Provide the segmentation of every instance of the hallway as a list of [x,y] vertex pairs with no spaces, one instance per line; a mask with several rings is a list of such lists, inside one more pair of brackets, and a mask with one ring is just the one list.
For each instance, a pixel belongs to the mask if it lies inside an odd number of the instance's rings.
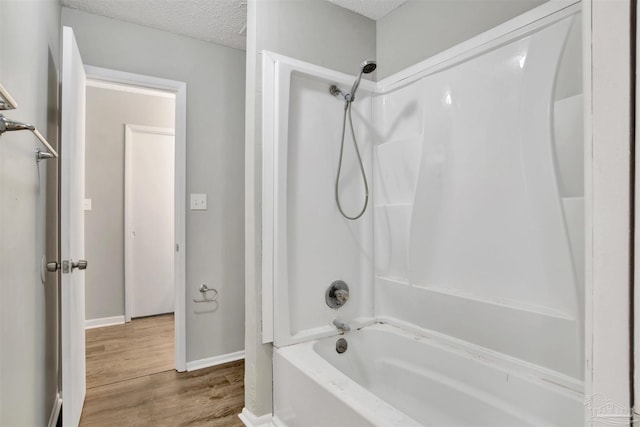
[[242,410],[244,399],[243,377],[244,373],[244,361],[239,361],[190,372],[179,373],[174,370],[174,315],[163,315],[132,320],[127,324],[86,330],[87,378],[87,393],[80,426],[180,426],[184,425],[231,426],[243,426],[237,416]]

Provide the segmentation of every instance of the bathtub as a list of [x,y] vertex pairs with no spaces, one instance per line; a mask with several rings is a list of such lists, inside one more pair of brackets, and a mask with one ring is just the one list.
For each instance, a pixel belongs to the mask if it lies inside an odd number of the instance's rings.
[[385,426],[578,426],[583,424],[584,398],[579,391],[580,383],[573,384],[570,380],[553,382],[539,372],[519,361],[444,337],[422,335],[390,324],[379,323],[342,335],[349,342],[347,351],[339,355],[336,350],[336,341],[341,337],[331,337],[274,349],[274,412],[273,423],[277,426]]

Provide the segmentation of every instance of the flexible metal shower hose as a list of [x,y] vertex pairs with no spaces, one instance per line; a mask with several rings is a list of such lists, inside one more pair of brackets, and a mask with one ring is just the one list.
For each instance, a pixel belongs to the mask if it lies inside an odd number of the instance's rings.
[[[368,203],[369,193],[368,184],[364,169],[355,134],[353,124],[351,110],[351,102],[347,102],[344,110],[342,132],[339,162],[335,185],[335,198],[338,209],[344,218],[351,220],[357,220],[365,213]],[[343,210],[339,198],[339,184],[343,157],[347,115],[348,115],[353,142],[359,163],[359,165],[365,188],[365,200],[361,211],[357,215],[352,217],[347,215]]]

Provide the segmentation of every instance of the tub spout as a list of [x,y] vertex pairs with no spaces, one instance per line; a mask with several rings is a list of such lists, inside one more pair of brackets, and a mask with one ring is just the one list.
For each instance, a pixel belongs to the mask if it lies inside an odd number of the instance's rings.
[[335,319],[333,322],[333,325],[342,333],[350,331],[350,327],[348,323],[339,319]]

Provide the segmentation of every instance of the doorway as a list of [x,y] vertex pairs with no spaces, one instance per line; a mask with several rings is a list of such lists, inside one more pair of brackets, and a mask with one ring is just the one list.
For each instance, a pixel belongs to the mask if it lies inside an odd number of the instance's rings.
[[[125,124],[124,151],[124,255],[125,289],[125,318],[128,323],[134,318],[162,315],[174,312],[175,291],[175,280],[173,260],[174,244],[174,181],[175,147],[173,127],[167,128]],[[146,99],[151,103],[156,100],[151,96]],[[161,103],[148,106],[156,109]],[[172,116],[169,124],[174,125]]]
[[[174,353],[164,360],[178,371],[186,371],[185,354],[186,346],[184,284],[184,227],[186,95],[186,83],[100,68],[85,66],[87,74],[87,186],[85,198],[86,240],[88,257],[93,258],[91,277],[87,277],[86,323],[88,328],[128,322],[124,326],[153,322],[162,323],[163,337],[170,342],[163,344],[164,351]],[[173,335],[166,333],[170,322]],[[158,316],[155,321],[148,316]]]

